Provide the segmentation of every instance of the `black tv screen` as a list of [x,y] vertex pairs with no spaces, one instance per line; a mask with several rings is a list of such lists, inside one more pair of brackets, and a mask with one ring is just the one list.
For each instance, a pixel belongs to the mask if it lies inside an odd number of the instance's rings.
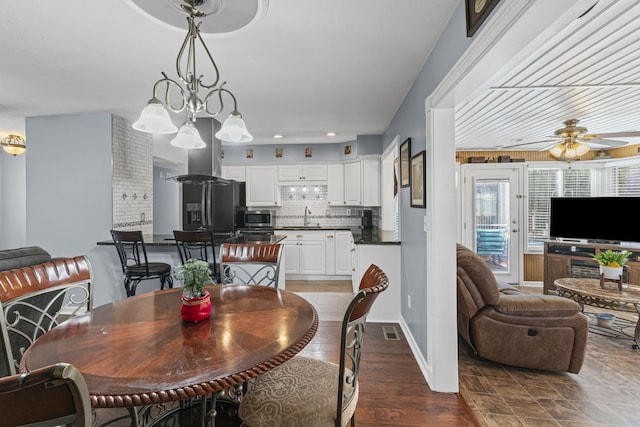
[[640,197],[552,197],[550,208],[550,237],[556,239],[572,239],[608,243],[631,242],[640,242],[640,224],[633,220],[640,202]]

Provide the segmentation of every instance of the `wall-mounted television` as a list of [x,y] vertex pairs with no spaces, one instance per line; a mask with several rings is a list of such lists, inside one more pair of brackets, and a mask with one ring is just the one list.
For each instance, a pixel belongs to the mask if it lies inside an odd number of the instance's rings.
[[612,243],[631,242],[640,242],[640,222],[636,220],[640,197],[552,197],[550,208],[550,238],[557,239],[586,240],[592,242]]

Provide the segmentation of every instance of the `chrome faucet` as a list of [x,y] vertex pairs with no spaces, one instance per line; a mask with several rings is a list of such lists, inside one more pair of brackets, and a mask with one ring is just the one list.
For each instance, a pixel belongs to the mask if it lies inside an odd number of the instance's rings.
[[307,216],[311,215],[311,212],[308,206],[305,206],[304,217],[304,222],[303,226],[305,226],[305,227],[309,225],[309,217]]

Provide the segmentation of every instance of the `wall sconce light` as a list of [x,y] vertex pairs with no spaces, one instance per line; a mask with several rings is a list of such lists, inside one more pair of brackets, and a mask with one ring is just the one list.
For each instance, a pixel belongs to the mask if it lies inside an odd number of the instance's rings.
[[26,144],[25,139],[21,136],[13,134],[9,134],[0,142],[0,146],[8,153],[14,156],[25,153],[26,148]]

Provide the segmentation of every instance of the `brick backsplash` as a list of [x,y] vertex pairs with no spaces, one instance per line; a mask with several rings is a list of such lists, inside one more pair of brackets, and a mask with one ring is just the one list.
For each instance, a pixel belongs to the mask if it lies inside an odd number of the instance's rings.
[[[319,225],[323,227],[356,227],[361,225],[360,213],[364,208],[358,207],[338,207],[327,204],[327,185],[293,185],[293,186],[280,186],[282,203],[281,207],[276,208],[276,226],[303,226],[305,207],[310,209],[309,225]],[[379,207],[365,209],[373,211],[373,225],[377,228],[379,213]]]
[[112,187],[113,199],[113,228],[121,230],[142,230],[143,234],[150,236],[153,232],[153,156],[152,135],[134,130],[131,126],[131,122],[121,117],[112,115],[112,141],[113,175]]

